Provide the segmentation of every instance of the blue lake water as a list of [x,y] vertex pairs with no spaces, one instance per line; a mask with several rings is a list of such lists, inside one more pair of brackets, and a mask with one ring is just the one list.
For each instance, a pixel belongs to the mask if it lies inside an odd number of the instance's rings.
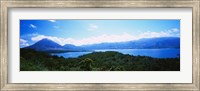
[[93,53],[91,52],[67,52],[65,53],[52,53],[52,55],[63,56],[65,58],[75,58],[85,54]]
[[[137,55],[144,56],[149,56],[155,58],[175,58],[179,56],[180,56],[180,49],[169,49],[165,48],[167,49],[111,49],[99,50],[95,50],[95,52],[99,52],[112,51],[116,51],[121,53],[126,54],[137,56]],[[85,54],[91,53],[93,52],[68,52],[66,53],[54,53],[51,55],[63,56],[65,58],[75,58]]]

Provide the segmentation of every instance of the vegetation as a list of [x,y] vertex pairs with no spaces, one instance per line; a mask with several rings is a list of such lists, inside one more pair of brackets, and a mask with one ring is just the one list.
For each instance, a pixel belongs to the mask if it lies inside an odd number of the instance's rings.
[[144,56],[136,56],[126,55],[116,52],[111,51],[107,52],[95,52],[81,56],[77,58],[67,58],[49,55],[48,53],[35,51],[31,49],[20,49],[20,70],[23,71],[180,71],[180,58],[155,58]]

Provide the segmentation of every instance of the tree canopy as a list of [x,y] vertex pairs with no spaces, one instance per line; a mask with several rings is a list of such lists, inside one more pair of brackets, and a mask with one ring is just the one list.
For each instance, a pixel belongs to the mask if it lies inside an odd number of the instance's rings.
[[81,56],[77,58],[69,58],[59,57],[55,55],[51,55],[47,53],[43,52],[39,52],[31,49],[22,49],[24,48],[20,49],[20,70],[23,71],[180,71],[180,58],[154,58],[146,56],[137,56],[127,55],[117,52],[112,51],[102,52],[95,52]]

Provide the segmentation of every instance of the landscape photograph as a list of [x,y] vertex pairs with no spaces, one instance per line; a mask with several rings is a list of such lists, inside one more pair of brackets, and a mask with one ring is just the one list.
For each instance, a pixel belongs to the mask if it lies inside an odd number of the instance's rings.
[[52,19],[21,19],[20,22],[20,65],[20,71],[180,71],[180,20],[144,19],[92,19]]

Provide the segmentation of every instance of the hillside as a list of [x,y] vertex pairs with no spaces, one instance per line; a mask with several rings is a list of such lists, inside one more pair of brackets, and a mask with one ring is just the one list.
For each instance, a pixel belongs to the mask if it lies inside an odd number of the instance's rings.
[[81,56],[77,58],[65,58],[56,56],[52,56],[45,52],[41,52],[35,51],[31,49],[26,49],[22,48],[21,50],[20,48],[20,71],[180,71],[180,59],[178,58],[155,58],[144,56],[136,56],[126,55],[116,52],[111,51],[105,52],[95,52]]

